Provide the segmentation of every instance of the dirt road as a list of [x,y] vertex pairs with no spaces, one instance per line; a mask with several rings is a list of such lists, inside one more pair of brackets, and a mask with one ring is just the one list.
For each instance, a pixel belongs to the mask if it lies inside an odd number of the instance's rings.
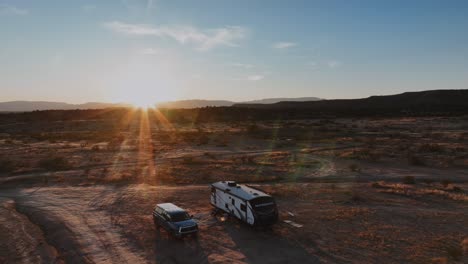
[[[143,185],[127,187],[102,186],[94,187],[50,187],[10,190],[2,193],[17,203],[12,210],[16,209],[15,214],[25,219],[24,222],[45,233],[45,238],[52,249],[44,258],[71,263],[244,263],[285,263],[289,261],[297,263],[318,263],[319,259],[312,255],[295,243],[284,238],[273,232],[258,232],[236,222],[223,223],[209,213],[211,209],[203,199],[207,186],[174,187],[154,187]],[[151,205],[158,201],[163,201],[169,198],[179,204],[188,207],[192,200],[192,208],[198,208],[193,212],[200,225],[201,234],[197,239],[187,239],[179,241],[169,237],[164,231],[156,232],[151,221]],[[17,256],[25,263],[40,263],[42,259],[31,259],[26,256]],[[18,223],[10,220],[10,224],[18,225],[12,229],[19,229]],[[136,201],[131,207],[126,201],[130,200]],[[31,245],[32,250],[39,250],[37,245]],[[29,241],[35,241],[37,237],[30,237]],[[23,235],[17,234],[15,240]]]

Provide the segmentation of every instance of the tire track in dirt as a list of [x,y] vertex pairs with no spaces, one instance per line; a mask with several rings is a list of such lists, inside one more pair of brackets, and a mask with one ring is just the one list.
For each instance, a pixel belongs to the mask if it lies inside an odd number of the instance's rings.
[[[55,245],[67,263],[147,263],[127,242],[118,229],[114,227],[107,215],[98,208],[93,207],[89,199],[96,199],[95,192],[97,188],[82,189],[78,194],[77,192],[69,193],[60,192],[54,193],[54,188],[44,188],[25,199],[18,198],[20,210],[43,228],[51,244]],[[108,197],[103,192],[104,196],[97,198],[106,202],[113,197]]]
[[0,263],[54,263],[61,262],[55,249],[46,242],[42,232],[37,226],[30,222],[28,218],[17,211],[15,201],[8,199],[0,198],[0,234],[2,234],[2,240],[0,240]]

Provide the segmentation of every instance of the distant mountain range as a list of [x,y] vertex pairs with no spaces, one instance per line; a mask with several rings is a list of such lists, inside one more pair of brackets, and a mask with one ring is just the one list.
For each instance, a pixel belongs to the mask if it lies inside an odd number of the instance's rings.
[[194,99],[192,100],[186,100],[172,101],[160,103],[157,104],[157,107],[162,108],[187,108],[185,109],[193,108],[197,108],[210,106],[214,107],[225,106],[231,106],[236,103],[231,101],[223,100],[208,100]]
[[[13,101],[9,102],[0,102],[0,112],[25,112],[39,110],[59,110],[82,109],[100,109],[114,107],[128,107],[132,105],[121,103],[108,103],[92,102],[81,104],[72,104],[61,102],[33,101]],[[215,107],[224,106],[231,106],[235,104],[267,104],[276,103],[282,101],[315,101],[321,99],[314,97],[304,97],[300,98],[272,98],[242,102],[236,102],[224,100],[201,100],[197,99],[191,100],[182,100],[159,103],[157,107],[164,108],[197,108],[211,106]]]
[[315,97],[301,97],[299,98],[270,98],[241,102],[236,102],[224,100],[204,100],[198,99],[173,101],[161,103],[157,104],[158,107],[163,108],[187,108],[185,109],[193,108],[197,108],[210,106],[213,107],[228,106],[232,106],[236,104],[269,104],[276,103],[284,101],[292,102],[303,101],[317,101],[322,99]]
[[34,101],[13,101],[9,102],[0,102],[0,112],[25,112],[39,110],[60,110],[83,109],[100,109],[114,107],[128,107],[128,104],[114,103],[110,103],[90,102],[82,104],[72,104],[60,102]]

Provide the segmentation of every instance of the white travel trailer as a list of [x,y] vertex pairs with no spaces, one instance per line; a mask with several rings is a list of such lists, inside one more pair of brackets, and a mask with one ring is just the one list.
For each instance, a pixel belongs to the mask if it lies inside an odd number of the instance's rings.
[[238,184],[232,181],[222,181],[211,184],[211,204],[216,208],[226,212],[233,216],[250,225],[261,226],[267,226],[276,223],[278,219],[278,210],[274,198],[267,194],[257,189],[247,186]]

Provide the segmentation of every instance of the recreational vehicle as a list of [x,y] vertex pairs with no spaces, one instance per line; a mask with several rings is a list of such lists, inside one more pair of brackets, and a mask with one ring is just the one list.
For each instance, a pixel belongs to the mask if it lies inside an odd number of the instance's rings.
[[278,219],[278,210],[274,198],[267,194],[255,188],[238,184],[232,181],[222,181],[211,184],[211,204],[217,209],[224,211],[250,225],[261,226],[266,226],[274,224]]

